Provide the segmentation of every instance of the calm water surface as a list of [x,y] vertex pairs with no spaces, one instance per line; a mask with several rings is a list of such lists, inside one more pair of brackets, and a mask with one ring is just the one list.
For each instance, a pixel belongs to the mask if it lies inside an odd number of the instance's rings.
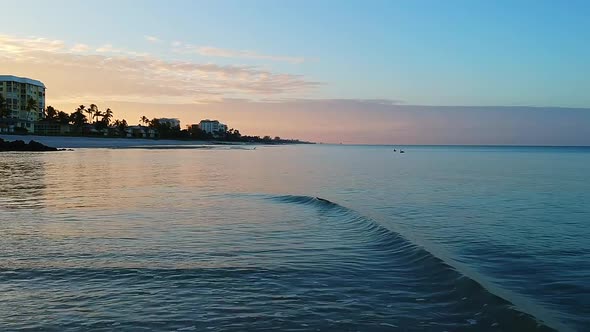
[[70,330],[329,331],[590,331],[590,148],[405,147],[406,154],[394,153],[392,147],[350,146],[270,146],[252,150],[227,148],[195,149],[188,148],[88,149],[55,153],[0,153],[0,325],[2,331],[21,330],[66,331]]

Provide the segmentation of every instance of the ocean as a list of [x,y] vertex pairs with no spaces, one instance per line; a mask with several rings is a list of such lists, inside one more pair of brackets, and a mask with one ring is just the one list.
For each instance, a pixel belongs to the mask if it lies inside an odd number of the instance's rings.
[[262,146],[131,146],[115,144],[109,148],[76,148],[72,151],[45,153],[0,153],[0,330],[81,331],[551,331],[590,331],[590,148],[571,147],[387,146],[310,145]]

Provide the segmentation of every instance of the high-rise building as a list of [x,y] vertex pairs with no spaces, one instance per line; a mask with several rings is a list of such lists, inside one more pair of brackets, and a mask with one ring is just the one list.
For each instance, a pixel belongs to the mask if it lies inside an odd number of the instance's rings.
[[34,123],[44,117],[45,101],[45,92],[46,88],[44,84],[37,80],[9,75],[0,75],[0,94],[4,98],[10,114],[0,121],[13,127],[18,127],[25,128],[30,132],[34,132]]
[[223,133],[227,132],[227,125],[221,123],[217,120],[212,120],[206,119],[208,120],[202,120],[198,125],[199,128],[203,131],[214,135]]

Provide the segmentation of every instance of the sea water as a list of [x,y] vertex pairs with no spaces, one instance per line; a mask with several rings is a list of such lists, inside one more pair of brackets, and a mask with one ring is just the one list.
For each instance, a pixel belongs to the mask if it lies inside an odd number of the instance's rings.
[[207,147],[80,148],[56,153],[0,153],[0,330],[67,331],[82,330],[311,331],[587,331],[590,325],[590,148],[519,147],[405,147],[371,146],[282,146]]

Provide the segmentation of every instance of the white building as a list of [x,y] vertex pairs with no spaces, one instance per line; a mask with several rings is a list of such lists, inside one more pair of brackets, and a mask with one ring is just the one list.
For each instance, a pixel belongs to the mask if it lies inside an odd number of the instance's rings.
[[180,120],[176,118],[159,118],[158,120],[160,124],[167,124],[172,128],[176,127],[180,127]]
[[[10,112],[8,118],[0,119],[4,124],[8,124],[12,131],[16,127],[26,128],[30,132],[34,132],[34,123],[44,117],[45,101],[45,92],[46,88],[44,84],[37,80],[9,75],[0,75],[0,95],[4,98]],[[31,104],[29,100],[33,100],[34,108],[30,108]]]
[[201,130],[210,134],[216,134],[223,133],[227,132],[227,125],[221,123],[217,120],[207,120],[201,120],[198,126]]

